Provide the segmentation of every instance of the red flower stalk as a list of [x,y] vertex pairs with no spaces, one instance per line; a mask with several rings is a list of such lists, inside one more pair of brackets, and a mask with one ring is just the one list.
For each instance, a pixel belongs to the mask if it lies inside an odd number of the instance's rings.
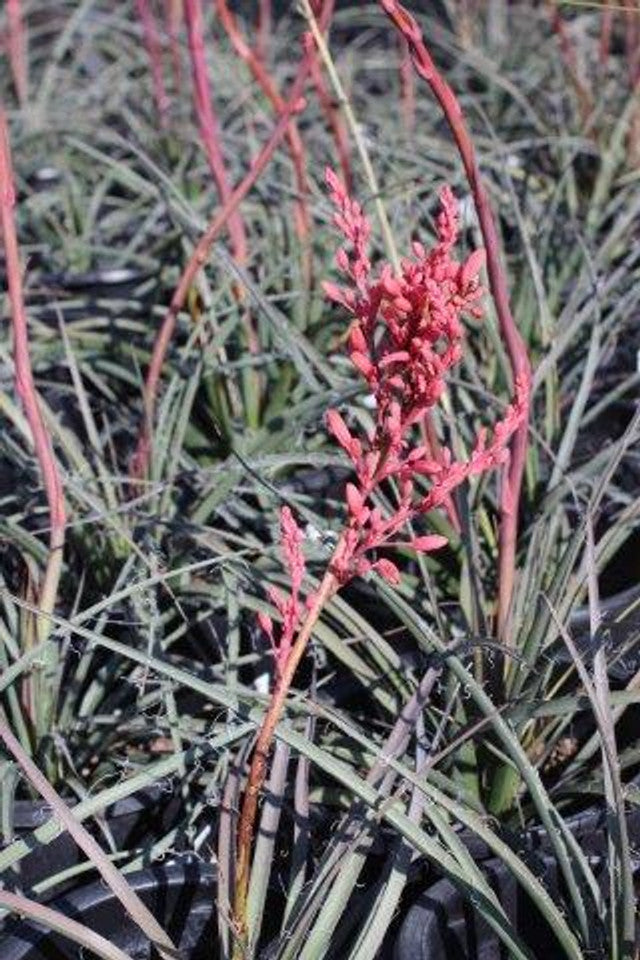
[[[349,342],[352,363],[366,381],[375,399],[376,422],[371,434],[355,436],[337,410],[327,412],[327,426],[352,462],[357,480],[346,488],[348,519],[319,587],[302,604],[300,595],[305,569],[300,532],[288,507],[281,511],[282,550],[292,583],[288,599],[272,588],[269,593],[283,620],[278,640],[270,616],[259,614],[259,622],[269,637],[275,657],[275,682],[253,753],[239,820],[233,914],[238,938],[234,960],[241,958],[248,936],[246,916],[252,842],[259,798],[267,773],[267,759],[291,683],[325,602],[350,579],[373,571],[397,585],[401,574],[392,560],[374,555],[381,548],[404,547],[427,553],[444,546],[446,539],[433,533],[417,536],[408,541],[398,539],[401,529],[409,522],[446,503],[447,498],[462,481],[507,460],[509,439],[527,417],[527,383],[516,377],[516,399],[493,429],[491,440],[481,431],[468,461],[456,461],[446,447],[435,461],[426,446],[411,447],[410,431],[440,399],[448,370],[461,359],[462,313],[478,316],[481,290],[477,275],[484,261],[484,251],[476,251],[462,264],[450,255],[457,239],[457,204],[449,187],[442,190],[437,245],[429,253],[419,244],[414,244],[414,260],[403,260],[399,277],[386,264],[375,277],[366,251],[371,228],[358,203],[352,200],[334,172],[328,170],[327,178],[337,210],[335,222],[349,244],[337,251],[337,264],[350,282],[348,289],[325,283],[325,292],[354,316]],[[391,478],[397,482],[400,498],[392,514],[386,517],[372,499],[379,486]],[[431,484],[427,492],[417,490],[415,480],[427,477]]]
[[21,5],[21,0],[7,0],[6,6],[9,60],[15,89],[19,104],[23,107],[27,100],[28,88],[28,63],[26,55],[26,40]]
[[502,336],[508,352],[516,395],[524,412],[511,443],[511,454],[502,487],[499,560],[498,635],[505,643],[510,644],[509,621],[515,573],[518,513],[528,440],[528,412],[531,378],[530,364],[526,348],[511,313],[505,274],[501,263],[499,238],[490,203],[482,179],[473,144],[459,103],[450,87],[438,71],[425,45],[421,30],[413,17],[395,0],[380,0],[380,4],[398,30],[407,40],[416,72],[428,83],[442,110],[459,152],[473,197],[486,250],[488,277]]
[[161,44],[154,15],[149,0],[136,0],[136,10],[142,26],[144,42],[150,62],[154,95],[155,102],[161,127],[166,128],[168,122],[169,100],[164,83],[162,61]]
[[399,70],[402,108],[404,124],[406,129],[409,133],[413,132],[415,128],[415,111],[416,107],[415,98],[415,80],[410,50],[406,39],[400,34],[401,56]]
[[[187,27],[192,68],[194,101],[200,129],[201,138],[208,158],[209,166],[216,184],[221,202],[226,203],[231,195],[231,191],[221,147],[220,129],[210,91],[210,85],[205,55],[204,34],[201,0],[184,0],[184,10]],[[245,263],[247,258],[247,240],[243,221],[238,209],[228,219],[228,228],[232,241],[235,259],[241,264]]]
[[[201,0],[184,0],[184,12],[187,25],[192,72],[193,97],[202,140],[221,203],[226,205],[231,195],[231,190],[224,159],[219,125],[212,98],[205,54],[204,29]],[[244,221],[239,206],[228,219],[228,226],[234,259],[241,266],[246,264],[248,257],[248,247]],[[261,348],[251,313],[246,309],[243,313],[243,324],[248,350],[253,355],[257,355]],[[261,378],[258,369],[250,369],[249,374],[257,393],[260,393]],[[244,299],[244,291],[240,285],[234,283],[233,292],[237,302],[242,303]]]
[[[41,412],[30,361],[28,323],[23,294],[22,274],[14,213],[15,199],[14,178],[8,130],[4,112],[0,107],[0,216],[1,234],[5,252],[7,280],[14,338],[14,358],[16,391],[22,402],[33,440],[34,447],[46,495],[50,519],[48,560],[39,596],[39,608],[45,614],[53,612],[59,579],[65,540],[66,520],[63,483],[48,431]],[[45,618],[38,623],[39,640],[45,639],[50,629],[50,622]]]

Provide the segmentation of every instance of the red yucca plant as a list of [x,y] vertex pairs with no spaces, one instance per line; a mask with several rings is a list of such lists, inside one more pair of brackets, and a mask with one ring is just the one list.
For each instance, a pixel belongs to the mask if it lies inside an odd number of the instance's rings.
[[[324,284],[327,296],[354,317],[348,338],[351,361],[374,398],[375,424],[370,433],[352,430],[338,410],[329,410],[326,425],[352,462],[356,479],[346,487],[348,517],[318,589],[301,599],[305,570],[301,532],[288,506],[281,512],[281,541],[292,588],[288,597],[273,589],[269,593],[283,623],[277,631],[269,615],[260,615],[260,623],[269,638],[274,656],[275,678],[269,706],[261,727],[252,759],[239,822],[234,917],[240,945],[246,940],[246,912],[250,857],[258,799],[265,777],[268,754],[292,679],[325,602],[352,578],[376,572],[393,584],[400,582],[400,570],[381,550],[403,547],[427,553],[445,546],[446,538],[424,532],[406,539],[403,533],[410,521],[420,523],[433,510],[444,505],[451,492],[471,476],[506,462],[509,439],[527,417],[527,378],[516,377],[516,397],[490,435],[481,429],[468,460],[457,460],[446,446],[435,461],[428,447],[412,445],[413,429],[437,403],[445,389],[447,372],[462,358],[463,314],[480,317],[482,289],[478,276],[484,262],[484,251],[476,251],[462,264],[452,256],[458,233],[457,202],[448,186],[441,192],[441,210],[437,222],[438,243],[428,252],[420,243],[413,244],[413,258],[403,261],[397,276],[387,264],[374,274],[367,253],[370,223],[334,172],[327,170],[327,180],[336,209],[335,222],[347,242],[338,251],[336,260],[349,285]],[[395,509],[386,516],[376,502],[376,493],[393,482],[397,491]]]
[[452,90],[438,70],[426,46],[419,24],[397,0],[379,0],[380,5],[406,42],[415,71],[429,86],[441,108],[458,150],[474,202],[486,250],[488,279],[503,339],[508,353],[514,385],[521,400],[523,415],[513,437],[508,466],[504,472],[501,497],[497,630],[499,639],[507,645],[511,643],[509,625],[515,574],[515,563],[519,506],[528,440],[528,413],[531,385],[531,370],[527,351],[511,312],[506,277],[501,261],[499,237],[488,196],[481,174],[474,146],[460,104]]

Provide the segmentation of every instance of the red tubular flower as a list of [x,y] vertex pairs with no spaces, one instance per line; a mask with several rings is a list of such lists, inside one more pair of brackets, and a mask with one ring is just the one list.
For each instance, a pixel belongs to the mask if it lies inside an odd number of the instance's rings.
[[[333,571],[341,583],[374,569],[392,583],[398,582],[398,570],[388,559],[370,561],[367,555],[381,547],[406,546],[425,553],[443,547],[445,539],[436,535],[418,537],[406,544],[395,539],[404,524],[442,505],[456,487],[468,478],[506,461],[508,440],[526,416],[527,384],[516,380],[516,399],[494,428],[490,441],[481,430],[468,462],[455,461],[446,447],[437,462],[425,447],[410,448],[410,430],[439,401],[446,386],[446,375],[461,360],[464,329],[461,316],[481,317],[480,301],[483,291],[478,277],[485,259],[483,250],[476,250],[461,264],[451,255],[458,238],[458,205],[450,188],[445,185],[440,194],[441,209],[436,221],[437,243],[429,252],[419,243],[413,243],[413,258],[402,261],[400,275],[395,277],[387,264],[374,276],[368,254],[370,225],[359,204],[351,199],[335,172],[327,169],[326,178],[336,213],[333,220],[348,244],[337,253],[336,264],[349,281],[347,288],[325,283],[325,294],[354,317],[348,340],[351,360],[375,398],[376,423],[370,436],[354,436],[340,414],[332,409],[327,414],[327,426],[352,461],[358,484],[348,484],[349,529],[342,548],[333,559]],[[392,478],[399,484],[400,498],[392,517],[383,518],[370,500],[381,483]],[[417,492],[414,487],[416,477],[430,478],[431,486],[427,494]]]

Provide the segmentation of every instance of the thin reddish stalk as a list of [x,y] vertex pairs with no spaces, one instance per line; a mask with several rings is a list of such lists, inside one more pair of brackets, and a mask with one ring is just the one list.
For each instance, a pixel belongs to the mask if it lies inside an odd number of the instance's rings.
[[[274,738],[277,725],[282,715],[284,705],[296,671],[324,605],[339,586],[330,563],[303,624],[290,651],[270,700],[268,710],[262,722],[253,753],[238,825],[238,841],[235,876],[235,889],[233,911],[233,919],[237,937],[233,954],[234,960],[240,960],[244,957],[247,938],[247,901],[250,873],[250,863],[258,804],[267,773],[267,761]],[[338,556],[344,542],[344,535],[336,546],[334,557]]]
[[[306,280],[310,284],[311,272],[309,249],[311,222],[308,207],[308,196],[309,190],[306,172],[306,156],[303,144],[296,124],[291,120],[286,132],[286,136],[296,181],[297,193],[294,210],[295,225],[297,234],[303,250]],[[244,61],[276,113],[283,113],[284,101],[266,67],[243,37],[234,15],[229,9],[226,0],[215,0],[217,12],[221,22],[237,55]]]
[[257,28],[256,33],[256,54],[263,63],[266,59],[272,30],[272,7],[271,0],[259,0]]
[[[506,346],[514,381],[518,379],[530,394],[531,370],[528,354],[511,312],[505,274],[501,263],[499,238],[489,199],[483,183],[474,147],[457,98],[437,69],[425,45],[420,28],[416,22],[396,0],[380,0],[381,5],[396,27],[405,37],[409,45],[414,66],[418,74],[428,83],[442,110],[459,152],[473,197],[486,250],[488,277],[502,336]],[[511,443],[510,458],[502,483],[499,545],[498,635],[503,643],[510,644],[509,619],[515,574],[518,516],[528,439],[528,415],[517,430]]]
[[[221,202],[225,204],[229,199],[231,191],[223,154],[220,127],[211,95],[209,74],[206,61],[201,0],[184,0],[184,10],[187,27],[192,69],[193,96],[201,137]],[[228,221],[233,257],[239,266],[245,265],[248,258],[248,247],[244,221],[238,207]],[[251,354],[256,355],[260,352],[260,345],[250,311],[243,310],[243,324],[247,345]],[[258,370],[250,367],[249,374],[259,396],[261,376]],[[244,291],[235,283],[233,288],[237,301],[242,302]]]
[[136,0],[136,10],[142,26],[144,43],[148,54],[150,64],[155,103],[161,127],[166,128],[168,124],[169,101],[164,82],[163,73],[161,44],[155,18],[149,0]]
[[300,99],[309,71],[309,57],[307,53],[301,63],[291,90],[291,94],[269,139],[256,158],[246,176],[234,190],[226,203],[217,213],[197,244],[193,253],[183,272],[155,341],[144,387],[144,420],[141,428],[136,451],[131,464],[132,478],[139,479],[146,474],[150,455],[156,397],[165,356],[174,331],[178,314],[197,275],[207,261],[212,245],[225,227],[229,218],[251,189],[271,159],[278,145],[284,136],[292,115],[305,105]]
[[[311,75],[317,93],[318,99],[333,137],[337,157],[347,189],[350,190],[352,185],[352,177],[349,140],[347,131],[340,112],[325,82],[317,52],[314,47],[311,64]],[[329,11],[325,13],[326,18],[331,16],[333,5],[331,1]]]
[[[51,443],[40,409],[32,372],[29,351],[28,324],[24,301],[21,266],[14,213],[15,201],[14,179],[8,130],[4,112],[0,107],[0,216],[5,253],[8,287],[14,338],[14,355],[16,390],[22,402],[31,432],[44,487],[50,515],[49,546],[50,551],[44,578],[40,591],[39,606],[45,612],[51,612],[55,600],[65,538],[66,519],[63,486]],[[41,635],[49,631],[46,619]]]
[[182,12],[182,4],[181,0],[165,0],[165,28],[169,41],[171,61],[174,83],[176,93],[180,92],[182,85],[182,68],[180,52],[179,36]]
[[558,10],[554,0],[547,0],[550,13],[552,28],[557,36],[561,53],[577,96],[583,126],[587,125],[594,108],[593,99],[591,92],[581,77],[574,46],[567,31],[565,21]]
[[[215,181],[222,205],[228,202],[231,190],[221,146],[220,126],[215,111],[210,89],[210,81],[208,73],[205,54],[204,33],[201,0],[184,0],[184,10],[187,27],[192,69],[194,102],[201,136],[211,171]],[[234,257],[240,265],[247,261],[247,239],[243,220],[237,208],[228,220],[228,228],[232,243]]]
[[16,94],[21,107],[26,103],[28,92],[28,70],[26,54],[26,38],[22,15],[21,0],[7,0],[6,6],[9,58]]
[[401,57],[399,69],[402,111],[405,130],[411,134],[415,128],[416,103],[415,94],[415,79],[409,46],[404,36],[400,35],[399,38],[401,46]]

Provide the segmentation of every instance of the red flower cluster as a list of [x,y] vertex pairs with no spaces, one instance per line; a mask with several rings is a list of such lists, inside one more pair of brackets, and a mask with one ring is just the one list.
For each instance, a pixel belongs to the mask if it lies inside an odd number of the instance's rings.
[[[478,276],[484,262],[484,250],[474,251],[462,265],[451,254],[458,237],[457,203],[449,186],[441,191],[441,211],[437,219],[437,244],[429,252],[419,243],[412,244],[415,259],[402,261],[400,275],[395,277],[387,264],[374,277],[366,251],[371,228],[359,204],[351,199],[334,171],[327,170],[326,177],[337,212],[334,221],[349,245],[338,250],[335,262],[350,281],[349,289],[326,283],[323,289],[332,300],[344,306],[354,317],[349,336],[350,358],[366,381],[375,401],[376,424],[370,436],[353,436],[337,410],[327,413],[327,426],[353,463],[358,483],[347,485],[348,527],[332,566],[340,583],[374,569],[394,584],[400,581],[396,566],[387,559],[372,561],[366,555],[383,546],[408,546],[427,553],[447,543],[441,536],[421,536],[407,544],[393,540],[406,522],[443,504],[449,494],[467,478],[506,461],[508,440],[526,415],[526,383],[516,383],[516,398],[494,430],[490,442],[482,430],[468,462],[455,461],[448,449],[442,450],[436,460],[427,446],[412,447],[409,442],[410,429],[438,402],[444,390],[446,374],[461,358],[463,337],[462,314],[481,317],[479,302],[483,292]],[[398,482],[399,501],[392,516],[384,518],[371,497],[382,482],[391,478]],[[432,484],[427,494],[415,490],[414,481],[418,477],[428,477]]]
[[[326,419],[328,428],[353,463],[356,481],[346,485],[348,523],[339,540],[329,568],[338,586],[374,570],[394,585],[400,582],[400,571],[390,559],[370,556],[381,548],[405,547],[427,553],[446,545],[446,538],[433,534],[402,540],[397,538],[405,524],[445,504],[452,491],[472,475],[479,474],[508,460],[508,441],[527,414],[528,383],[517,379],[515,399],[490,434],[481,429],[468,461],[456,461],[446,446],[435,457],[429,447],[410,445],[411,430],[439,400],[445,388],[446,373],[462,358],[463,314],[481,317],[479,302],[483,291],[477,276],[484,262],[484,250],[474,251],[463,264],[451,257],[458,235],[457,202],[448,186],[441,191],[441,211],[437,219],[438,244],[428,252],[420,243],[413,243],[414,259],[402,261],[399,277],[386,264],[375,277],[367,253],[371,227],[359,204],[351,199],[335,172],[327,170],[327,179],[336,209],[335,222],[349,244],[337,252],[337,265],[350,281],[348,289],[325,283],[325,293],[355,317],[348,336],[351,362],[366,381],[375,403],[375,426],[369,435],[353,435],[339,411],[329,409]],[[271,617],[261,612],[259,622],[271,641],[278,677],[282,674],[306,606],[299,598],[305,570],[301,533],[288,506],[281,511],[281,542],[291,581],[290,597],[271,587],[268,594],[283,620],[277,641]],[[385,517],[373,497],[382,483],[391,479],[396,483],[399,497],[392,515]],[[415,489],[417,478],[428,478],[429,491]]]

